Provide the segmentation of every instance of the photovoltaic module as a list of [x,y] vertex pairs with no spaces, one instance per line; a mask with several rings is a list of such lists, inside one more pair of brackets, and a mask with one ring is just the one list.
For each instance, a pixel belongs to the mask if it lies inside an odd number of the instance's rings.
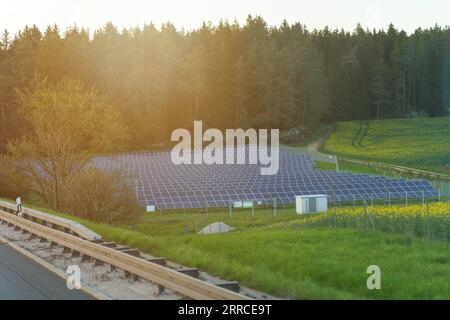
[[330,201],[378,200],[383,199],[416,198],[438,196],[429,182],[421,180],[393,179],[380,176],[371,176],[363,174],[345,173],[317,170],[309,155],[293,148],[281,147],[279,153],[279,170],[277,174],[266,176],[260,174],[260,164],[206,164],[176,165],[172,163],[170,151],[162,151],[122,154],[94,158],[94,167],[107,171],[119,172],[127,178],[129,184],[136,190],[139,203],[144,206],[155,205],[158,210],[197,208],[228,207],[235,202],[251,200],[260,205],[271,204],[275,201],[279,204],[294,204],[296,195],[307,195],[324,194],[329,196]]

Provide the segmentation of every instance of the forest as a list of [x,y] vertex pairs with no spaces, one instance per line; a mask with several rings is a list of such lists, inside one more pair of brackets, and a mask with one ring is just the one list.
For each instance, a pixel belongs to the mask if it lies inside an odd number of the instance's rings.
[[449,84],[450,40],[450,29],[437,26],[429,29],[418,29],[410,35],[390,25],[386,30],[368,30],[359,25],[351,32],[343,30],[310,30],[300,23],[269,26],[261,16],[249,16],[244,24],[224,21],[216,25],[205,23],[199,29],[186,31],[168,22],[157,28],[154,24],[120,30],[111,23],[94,32],[75,26],[62,31],[55,25],[41,31],[35,26],[26,26],[15,36],[5,30],[0,40],[0,150],[4,150],[7,141],[27,132],[27,124],[17,115],[21,105],[16,92],[28,88],[37,75],[55,83],[67,79],[74,79],[89,87],[95,88],[104,100],[122,115],[125,123],[131,130],[131,137],[125,150],[143,150],[164,145],[170,140],[170,133],[176,128],[191,128],[194,120],[202,120],[205,127],[223,128],[279,128],[283,132],[300,132],[299,140],[307,136],[322,124],[340,120],[360,120],[447,115],[450,104]]

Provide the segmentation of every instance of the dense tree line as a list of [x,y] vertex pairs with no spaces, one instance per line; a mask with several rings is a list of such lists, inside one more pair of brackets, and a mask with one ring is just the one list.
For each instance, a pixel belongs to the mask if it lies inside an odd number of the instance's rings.
[[425,30],[419,29],[410,35],[391,26],[386,30],[366,30],[359,26],[352,32],[341,30],[309,30],[299,23],[291,25],[285,22],[276,27],[269,27],[261,17],[248,17],[245,24],[222,22],[215,26],[205,24],[197,30],[185,32],[168,23],[159,28],[149,25],[120,31],[111,23],[91,34],[83,28],[73,27],[63,32],[55,25],[43,31],[34,26],[25,28],[13,37],[6,30],[0,40],[0,149],[4,146],[7,140],[28,129],[17,115],[21,104],[15,92],[30,86],[36,74],[47,77],[51,83],[68,78],[77,79],[89,87],[94,86],[102,96],[122,114],[126,123],[133,131],[129,149],[136,150],[167,142],[173,129],[180,127],[190,128],[194,119],[203,120],[204,126],[221,128],[252,127],[279,128],[285,131],[295,127],[306,132],[313,130],[321,122],[349,119],[379,119],[397,117],[422,112],[434,117],[446,114],[450,105],[449,96],[450,29],[437,27]]

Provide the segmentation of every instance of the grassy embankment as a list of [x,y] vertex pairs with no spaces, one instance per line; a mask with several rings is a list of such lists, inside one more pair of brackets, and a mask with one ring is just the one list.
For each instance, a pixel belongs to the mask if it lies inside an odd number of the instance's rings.
[[322,148],[324,152],[352,159],[369,160],[450,174],[450,133],[450,117],[437,118],[406,119],[371,121],[362,135],[360,121],[338,122],[336,130],[326,142]]
[[[195,234],[160,236],[152,234],[149,230],[120,226],[114,226],[86,221],[67,215],[58,214],[75,220],[103,235],[106,240],[127,244],[153,254],[194,267],[197,267],[224,278],[238,280],[244,285],[283,297],[304,299],[425,299],[450,298],[449,285],[450,281],[449,266],[450,254],[448,243],[440,242],[430,243],[425,239],[418,238],[410,234],[395,234],[377,231],[366,232],[361,229],[352,227],[335,229],[324,225],[306,224],[298,219],[292,219],[287,223],[292,228],[274,226],[268,228],[243,231],[217,235],[201,236]],[[371,291],[366,288],[367,267],[373,264],[379,265],[382,272],[382,289]],[[379,213],[389,215],[399,211],[399,216],[423,214],[423,207],[400,208],[390,207],[391,212]],[[340,216],[361,215],[361,208],[349,213],[348,208],[338,212]],[[449,211],[450,207],[441,203],[439,209],[430,211],[440,215]]]

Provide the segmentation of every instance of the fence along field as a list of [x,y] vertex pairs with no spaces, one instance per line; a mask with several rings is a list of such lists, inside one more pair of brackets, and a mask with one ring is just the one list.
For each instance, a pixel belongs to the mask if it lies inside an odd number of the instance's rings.
[[[330,202],[328,212],[316,214],[297,214],[294,206],[276,204],[248,208],[208,209],[172,210],[150,213],[152,214],[142,212],[140,219],[131,225],[115,225],[114,228],[133,231],[151,236],[166,237],[199,234],[204,227],[216,222],[223,222],[232,228],[230,232],[240,232],[275,229],[290,229],[324,227],[335,229],[358,229],[366,232],[375,231],[397,234],[403,234],[433,241],[439,241],[450,243],[450,198],[444,196],[440,199],[420,198],[412,199],[408,198],[400,199],[393,199],[389,202],[385,200],[344,202]],[[92,224],[86,220],[70,215],[57,213],[51,210],[51,214],[71,219],[86,225]],[[36,209],[49,211],[41,208]]]
[[271,229],[306,228],[318,226],[322,227],[359,229],[365,231],[379,231],[396,234],[400,233],[420,238],[425,238],[431,241],[441,241],[450,243],[450,203],[433,199],[420,198],[414,199],[394,199],[390,202],[380,200],[373,202],[361,201],[337,203],[330,203],[330,208],[327,213],[299,215],[295,213],[295,208],[291,205],[256,206],[250,209],[238,209],[230,207],[228,210],[218,209],[164,211],[143,216],[140,222],[132,226],[132,230],[155,236],[167,236],[197,234],[205,227],[216,222],[223,222],[232,228],[231,232]]

